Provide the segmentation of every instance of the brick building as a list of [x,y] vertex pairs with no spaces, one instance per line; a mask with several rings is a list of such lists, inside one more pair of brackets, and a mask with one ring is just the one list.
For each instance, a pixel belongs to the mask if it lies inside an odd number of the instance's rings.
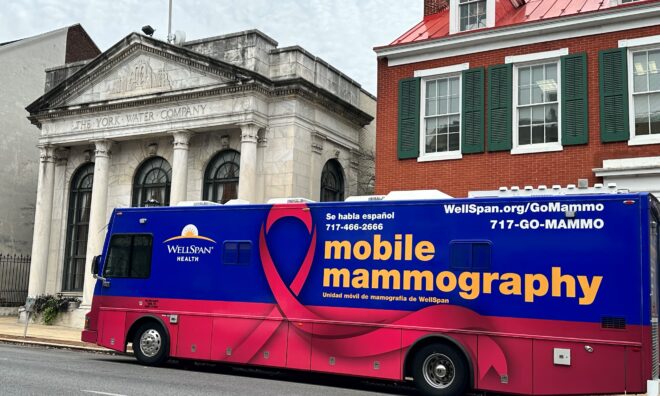
[[622,188],[660,192],[660,1],[601,0],[461,0],[457,1],[425,0],[423,20],[389,45],[374,49],[378,56],[378,83],[376,179],[376,193],[381,194],[393,190],[435,188],[455,196],[465,196],[471,191],[495,190],[500,186],[571,184],[580,179],[589,179],[590,183],[616,183]]

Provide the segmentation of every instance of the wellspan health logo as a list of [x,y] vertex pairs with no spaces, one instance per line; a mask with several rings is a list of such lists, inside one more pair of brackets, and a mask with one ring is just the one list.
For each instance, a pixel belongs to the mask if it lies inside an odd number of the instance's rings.
[[217,242],[209,237],[199,235],[199,232],[196,226],[192,224],[187,224],[182,230],[181,235],[170,238],[162,242],[167,245],[167,253],[170,254],[176,255],[176,261],[185,262],[199,262],[201,256],[212,254],[215,246],[209,245]]

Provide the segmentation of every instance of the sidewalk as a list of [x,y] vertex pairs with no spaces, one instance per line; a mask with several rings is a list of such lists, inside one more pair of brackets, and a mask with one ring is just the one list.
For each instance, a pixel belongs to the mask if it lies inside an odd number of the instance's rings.
[[101,352],[111,352],[111,351],[93,344],[86,343],[81,341],[81,330],[62,326],[49,326],[42,324],[31,323],[28,325],[27,338],[23,337],[25,324],[18,322],[17,316],[10,316],[8,317],[0,317],[0,342],[8,342],[22,344],[51,346],[53,347],[77,349]]

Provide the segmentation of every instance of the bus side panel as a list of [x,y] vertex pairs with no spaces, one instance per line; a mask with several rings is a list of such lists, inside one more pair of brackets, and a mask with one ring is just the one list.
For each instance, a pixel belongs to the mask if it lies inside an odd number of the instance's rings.
[[219,317],[213,319],[213,337],[211,355],[211,360],[239,363],[246,363],[271,366],[284,366],[286,362],[287,332],[287,323],[280,319],[248,318],[231,318]]
[[293,369],[310,370],[311,366],[311,350],[313,323],[309,322],[300,322],[294,321],[289,323],[288,331],[287,354],[286,367]]
[[[559,394],[590,394],[620,392],[626,389],[625,382],[626,373],[625,366],[625,347],[617,345],[608,345],[588,343],[534,340],[534,360],[533,364],[534,394],[544,395]],[[565,364],[556,364],[554,358],[555,354],[567,354],[566,350],[570,351],[570,362],[566,361]],[[589,352],[587,347],[591,347],[593,352]],[[561,349],[565,351],[556,350]]]
[[532,363],[532,355],[533,343],[532,339],[478,335],[478,384],[477,388],[492,391],[501,391],[513,393],[531,394],[533,390]]
[[197,316],[181,315],[179,318],[179,322],[178,340],[176,357],[204,360],[210,360],[211,354],[212,319],[204,316]]
[[644,378],[643,364],[642,359],[643,354],[640,347],[626,347],[626,393],[644,393],[646,390],[646,382]]
[[101,309],[99,316],[99,332],[98,345],[111,349],[120,351],[124,351],[125,339],[125,331],[124,333],[126,315],[125,312],[119,311],[110,311]]
[[[311,369],[315,371],[392,379],[401,379],[401,330],[393,328],[383,328],[367,326],[340,325],[315,323],[312,344]],[[351,338],[348,343],[346,338]]]

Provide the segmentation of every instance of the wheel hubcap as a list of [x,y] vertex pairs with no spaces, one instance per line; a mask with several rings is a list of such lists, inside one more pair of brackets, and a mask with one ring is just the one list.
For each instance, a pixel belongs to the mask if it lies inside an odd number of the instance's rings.
[[153,357],[158,354],[160,350],[162,345],[162,341],[160,333],[156,330],[150,329],[143,333],[140,339],[140,351],[147,357]]
[[452,383],[455,377],[455,368],[453,362],[446,355],[439,353],[433,353],[426,358],[423,364],[423,375],[426,382],[431,386],[438,389],[443,389],[449,387]]

